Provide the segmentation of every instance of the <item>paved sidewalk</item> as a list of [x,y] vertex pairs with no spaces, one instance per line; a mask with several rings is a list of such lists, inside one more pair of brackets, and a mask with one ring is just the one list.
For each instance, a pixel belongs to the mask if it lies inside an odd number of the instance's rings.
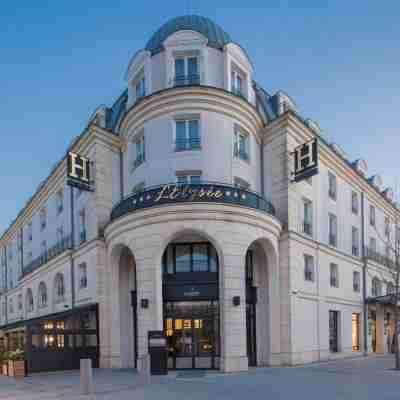
[[[121,370],[95,370],[94,378],[96,391],[92,399],[101,400],[174,400],[178,399],[203,400],[207,399],[236,400],[278,399],[287,400],[300,399],[315,400],[359,400],[400,400],[400,372],[393,371],[393,357],[377,356],[375,357],[341,360],[297,367],[279,368],[262,368],[252,369],[248,373],[226,374],[215,372],[187,372],[171,373],[166,377],[152,377],[152,384],[145,386],[139,385],[135,371]],[[0,400],[67,400],[90,399],[90,396],[82,396],[79,392],[79,372],[67,372],[51,374],[37,374],[21,381],[0,377]]]

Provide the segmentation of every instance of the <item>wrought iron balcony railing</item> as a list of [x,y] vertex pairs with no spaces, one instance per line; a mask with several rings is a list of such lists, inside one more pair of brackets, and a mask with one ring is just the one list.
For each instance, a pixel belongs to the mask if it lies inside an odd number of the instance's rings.
[[192,137],[194,138],[176,139],[175,146],[175,151],[197,150],[201,149],[201,141],[199,137]]
[[67,236],[67,237],[63,239],[54,246],[49,249],[40,256],[33,260],[25,266],[24,266],[22,274],[23,277],[29,274],[56,257],[65,251],[72,248],[72,240],[71,236]]
[[173,183],[147,188],[140,192],[132,194],[125,198],[113,207],[111,214],[111,220],[113,220],[127,214],[142,209],[168,204],[195,203],[208,203],[231,204],[260,210],[275,216],[275,210],[271,202],[256,193],[227,184],[208,182],[202,182],[200,183],[181,184]]
[[197,73],[192,75],[179,75],[175,76],[174,81],[174,86],[187,86],[200,85],[200,77]]
[[395,263],[394,259],[391,258],[381,254],[375,250],[367,247],[365,249],[365,254],[366,258],[385,266],[390,267],[388,268],[393,268],[395,267]]

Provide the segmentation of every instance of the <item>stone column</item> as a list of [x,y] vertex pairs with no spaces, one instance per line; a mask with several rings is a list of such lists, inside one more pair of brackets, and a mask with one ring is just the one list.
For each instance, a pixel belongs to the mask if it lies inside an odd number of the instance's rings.
[[[246,314],[245,283],[245,255],[248,247],[226,243],[223,247],[223,263],[220,267],[221,272],[220,276],[221,328],[221,362],[220,369],[226,372],[243,371],[248,370],[248,364],[246,334]],[[240,305],[235,306],[233,303],[233,296],[239,296],[240,300]]]

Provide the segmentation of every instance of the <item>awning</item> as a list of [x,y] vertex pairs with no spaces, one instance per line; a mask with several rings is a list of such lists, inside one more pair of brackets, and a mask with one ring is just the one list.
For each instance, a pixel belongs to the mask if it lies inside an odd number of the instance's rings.
[[97,303],[92,303],[83,306],[75,307],[69,310],[56,313],[50,314],[43,316],[25,320],[17,321],[6,325],[0,326],[0,330],[5,331],[16,328],[34,325],[43,321],[54,319],[61,319],[82,311],[96,310],[97,306]]
[[368,297],[366,300],[366,304],[377,304],[390,305],[394,305],[398,304],[399,300],[399,298],[398,298],[397,302],[394,294],[388,294],[388,295],[372,297]]

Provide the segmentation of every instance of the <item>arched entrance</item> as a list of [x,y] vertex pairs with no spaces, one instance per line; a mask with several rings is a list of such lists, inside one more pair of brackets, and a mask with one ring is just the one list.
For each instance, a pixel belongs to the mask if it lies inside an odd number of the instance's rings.
[[129,248],[125,246],[118,246],[113,252],[114,267],[111,272],[113,276],[113,285],[111,290],[112,312],[112,321],[119,325],[110,327],[112,333],[111,342],[113,357],[113,366],[121,368],[137,368],[137,316],[136,273],[136,265],[134,256]]
[[271,342],[270,331],[271,311],[270,313],[271,301],[271,292],[269,289],[270,282],[271,266],[268,260],[268,255],[273,254],[267,241],[261,239],[252,243],[247,250],[245,260],[246,302],[246,325],[247,347],[247,354],[249,366],[254,366],[269,365],[271,357]]
[[217,252],[213,244],[201,235],[193,234],[182,234],[170,242],[165,249],[162,260],[163,288],[163,302],[164,328],[168,344],[168,368],[173,369],[208,369],[219,368],[220,354],[220,322],[219,299],[219,264]]

